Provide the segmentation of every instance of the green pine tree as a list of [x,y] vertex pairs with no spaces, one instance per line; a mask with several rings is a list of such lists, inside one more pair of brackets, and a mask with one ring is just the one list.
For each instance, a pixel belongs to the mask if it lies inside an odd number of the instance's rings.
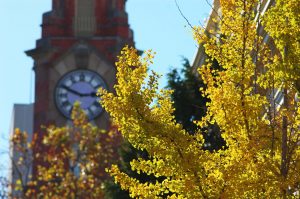
[[[189,132],[195,132],[197,128],[193,121],[196,120],[200,120],[206,113],[206,104],[209,100],[201,94],[200,89],[201,88],[205,89],[205,84],[200,78],[196,76],[197,72],[194,71],[188,60],[185,57],[183,60],[183,67],[178,73],[178,69],[174,69],[167,75],[168,83],[167,88],[174,90],[174,91],[171,97],[174,102],[175,112],[174,111],[176,121],[182,124],[184,129],[185,129]],[[216,125],[212,125],[204,129],[207,132],[203,134],[205,141],[205,149],[212,151],[221,149],[225,144],[224,140],[221,138],[218,126]],[[218,70],[222,69],[216,61],[212,64],[212,67]]]

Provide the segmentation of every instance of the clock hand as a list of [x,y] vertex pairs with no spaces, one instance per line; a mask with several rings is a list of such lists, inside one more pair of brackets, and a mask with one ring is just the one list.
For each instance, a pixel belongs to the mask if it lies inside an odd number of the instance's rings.
[[97,97],[97,93],[96,92],[92,92],[91,95],[91,96],[96,97]]
[[83,94],[80,96],[85,97],[89,96],[92,97],[96,97],[97,96],[96,92],[90,92],[92,93]]
[[78,91],[72,89],[64,85],[61,86],[61,87],[70,92],[81,97],[83,96],[83,94],[78,92]]

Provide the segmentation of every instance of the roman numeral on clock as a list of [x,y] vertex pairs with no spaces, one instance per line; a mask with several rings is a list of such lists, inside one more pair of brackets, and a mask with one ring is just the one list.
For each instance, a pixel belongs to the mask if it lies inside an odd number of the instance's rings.
[[80,77],[80,81],[85,81],[85,76],[82,72],[79,77]]
[[76,81],[74,77],[75,76],[70,76],[70,81],[71,79],[72,83],[76,83]]
[[92,108],[88,108],[89,115],[93,116],[94,114],[94,112],[90,109]]
[[97,107],[98,108],[102,107],[101,106],[99,102],[95,101],[93,104],[93,106]]
[[60,93],[59,96],[61,98],[67,98],[67,93]]
[[62,106],[65,107],[70,106],[68,105],[72,105],[68,102],[70,101],[64,101],[63,103],[62,101]]

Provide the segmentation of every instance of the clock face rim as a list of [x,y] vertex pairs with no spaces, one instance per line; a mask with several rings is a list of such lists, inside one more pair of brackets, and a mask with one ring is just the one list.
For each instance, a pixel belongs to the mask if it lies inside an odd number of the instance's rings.
[[[83,71],[90,73],[91,73],[97,77],[97,79],[101,80],[101,86],[100,85],[97,89],[101,87],[105,89],[107,90],[108,88],[107,84],[105,80],[101,75],[94,71],[89,69],[76,69],[69,71],[62,75],[55,85],[53,95],[54,93],[54,103],[59,113],[64,117],[69,120],[71,120],[71,114],[67,114],[59,103],[59,99],[58,94],[59,96],[58,88],[63,84],[64,80],[68,79],[68,76],[73,73],[79,73]],[[102,106],[100,104],[101,110],[96,116],[91,117],[86,113],[89,121],[93,121],[97,119],[99,117],[105,112]],[[73,107],[73,103],[72,106],[71,111]],[[97,90],[94,91],[97,92]],[[97,100],[96,100],[97,102],[99,101]],[[80,102],[79,99],[78,101]]]

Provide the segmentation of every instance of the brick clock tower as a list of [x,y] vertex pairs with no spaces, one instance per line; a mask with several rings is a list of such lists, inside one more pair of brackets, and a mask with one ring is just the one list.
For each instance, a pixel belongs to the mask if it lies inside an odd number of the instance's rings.
[[118,54],[124,45],[133,45],[133,35],[128,23],[128,18],[125,9],[126,0],[52,0],[52,10],[43,15],[42,30],[42,35],[41,39],[37,40],[35,48],[25,52],[28,56],[32,57],[34,61],[35,81],[34,125],[34,132],[38,134],[38,140],[41,140],[43,134],[40,127],[44,125],[54,124],[58,126],[65,126],[70,120],[70,115],[74,101],[80,101],[83,108],[91,121],[101,128],[105,129],[109,127],[109,117],[97,101],[96,91],[100,86],[113,92],[113,86],[116,80],[116,69],[114,63]]

